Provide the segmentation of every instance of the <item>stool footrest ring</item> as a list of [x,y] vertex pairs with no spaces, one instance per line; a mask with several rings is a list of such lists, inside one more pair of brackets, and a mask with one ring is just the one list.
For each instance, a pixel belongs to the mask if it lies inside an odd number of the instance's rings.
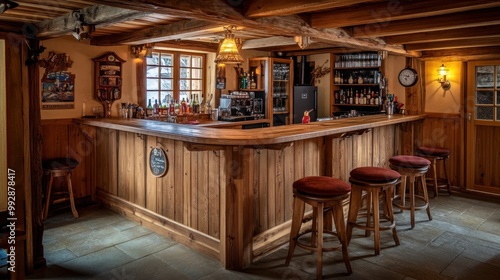
[[[300,234],[295,238],[294,238],[296,242],[296,245],[304,249],[310,250],[313,251],[317,251],[317,247],[312,245],[309,245],[305,243],[300,238],[307,234],[315,232],[309,229],[304,232]],[[324,247],[322,248],[322,252],[327,252],[334,251],[342,247],[342,244],[340,243],[340,239],[334,241],[339,242],[339,246],[328,247]],[[328,230],[323,229],[323,234],[326,234],[338,237],[338,233]]]

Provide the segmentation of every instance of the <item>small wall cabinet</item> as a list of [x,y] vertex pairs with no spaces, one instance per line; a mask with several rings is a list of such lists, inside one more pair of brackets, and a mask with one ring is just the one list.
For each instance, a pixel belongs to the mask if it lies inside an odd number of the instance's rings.
[[95,90],[94,97],[103,103],[105,117],[111,117],[111,108],[114,101],[121,99],[122,91],[122,66],[125,61],[118,56],[113,52],[108,52],[93,59],[95,66]]
[[333,81],[331,101],[331,111],[333,115],[337,115],[346,114],[352,110],[356,110],[362,114],[367,114],[379,112],[382,108],[385,98],[383,94],[383,77],[380,70],[382,61],[380,55],[375,52],[367,52],[363,53],[357,53],[343,54],[334,56],[334,62]]

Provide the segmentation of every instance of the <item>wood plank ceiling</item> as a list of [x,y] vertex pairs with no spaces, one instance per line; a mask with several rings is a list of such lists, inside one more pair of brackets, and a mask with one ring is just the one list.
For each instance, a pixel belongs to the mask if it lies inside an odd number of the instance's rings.
[[[340,52],[364,50],[387,51],[394,54],[425,59],[436,57],[451,57],[459,59],[474,59],[500,53],[500,1],[484,0],[391,0],[387,1],[373,0],[324,0],[320,1],[298,0],[246,0],[176,0],[168,1],[146,0],[14,0],[19,6],[0,14],[0,31],[11,32],[42,40],[73,33],[77,21],[73,11],[80,11],[86,24],[95,25],[95,31],[91,35],[91,45],[107,45],[155,43],[160,45],[198,48],[215,51],[217,43],[224,35],[224,27],[236,26],[235,36],[243,39],[243,48],[283,52],[289,55],[326,52]],[[301,49],[298,41],[305,42]]]

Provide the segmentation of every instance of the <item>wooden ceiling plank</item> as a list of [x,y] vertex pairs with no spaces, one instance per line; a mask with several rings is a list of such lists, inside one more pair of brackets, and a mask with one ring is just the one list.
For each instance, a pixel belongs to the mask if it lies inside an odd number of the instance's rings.
[[500,36],[495,38],[483,38],[480,40],[474,39],[461,39],[445,41],[408,44],[406,45],[406,49],[410,51],[434,50],[454,48],[465,48],[472,47],[491,46],[500,45]]
[[419,43],[428,42],[443,41],[455,39],[496,37],[500,36],[500,25],[494,25],[492,26],[488,26],[488,28],[480,27],[475,27],[454,29],[450,30],[427,32],[423,32],[400,35],[393,36],[389,36],[385,37],[386,42],[392,44],[400,44]]
[[[84,15],[84,19],[85,23],[100,26],[108,26],[118,22],[126,21],[147,16],[147,13],[127,9],[123,9],[101,5],[95,5],[81,10]],[[72,32],[75,28],[76,20],[72,13],[69,13],[65,15],[54,19],[41,22],[35,25],[38,30],[37,37],[43,39],[49,37],[63,35]]]
[[97,45],[106,45],[129,44],[134,44],[151,43],[172,40],[177,40],[189,37],[213,33],[216,29],[221,32],[224,28],[220,24],[198,20],[185,20],[166,25],[158,26],[142,30],[103,37],[93,37],[90,44]]
[[169,41],[158,43],[155,44],[155,48],[168,48],[177,49],[180,47],[186,47],[186,49],[207,52],[216,52],[218,47],[218,43],[210,43],[195,41],[182,40],[178,41]]
[[301,17],[297,16],[269,17],[253,19],[246,18],[223,0],[217,0],[213,1],[203,0],[165,1],[145,0],[137,1],[131,0],[100,0],[99,2],[106,5],[120,7],[129,6],[139,10],[151,13],[164,13],[170,15],[174,14],[180,17],[196,18],[225,25],[231,25],[242,26],[249,29],[266,30],[271,35],[281,36],[285,34],[292,36],[306,36],[314,38],[321,38],[323,42],[333,44],[338,44],[345,47],[350,47],[374,50],[383,50],[400,55],[417,57],[421,54],[417,52],[407,52],[401,45],[392,45],[382,44],[376,40],[372,40],[352,38],[349,34],[339,29],[320,30],[310,27]]
[[377,2],[381,0],[373,0],[369,1],[365,0],[325,0],[321,1],[299,0],[279,0],[275,1],[263,0],[258,0],[256,1],[248,1],[250,2],[245,15],[250,18],[272,16],[279,16],[296,14],[336,8],[355,5],[357,4],[369,2]]
[[313,14],[311,17],[311,26],[317,28],[342,27],[369,24],[378,24],[384,26],[385,23],[400,20],[436,16],[473,10],[490,8],[500,6],[500,2],[495,0],[441,0],[439,1],[431,0],[409,1],[385,1],[380,3],[368,4],[362,6],[362,8],[358,7],[351,7]]
[[492,59],[492,56],[500,57],[500,46],[495,46],[491,47],[480,47],[448,49],[444,50],[439,50],[423,51],[422,56],[418,59],[427,60],[433,60],[437,58],[448,60],[460,60],[464,61],[473,60],[488,59]]
[[417,30],[420,32],[427,32],[453,29],[494,25],[500,24],[500,8],[490,8],[492,9],[478,10],[473,11],[439,16],[430,17],[423,19],[416,19],[393,21],[377,24],[360,25],[353,27],[352,36],[356,38],[365,38],[391,36],[413,33]]

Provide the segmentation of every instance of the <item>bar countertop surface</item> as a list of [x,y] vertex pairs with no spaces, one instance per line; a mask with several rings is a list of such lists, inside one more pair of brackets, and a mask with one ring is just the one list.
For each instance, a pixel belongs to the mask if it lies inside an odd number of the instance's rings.
[[184,124],[177,124],[157,121],[138,119],[104,118],[76,118],[72,120],[77,123],[96,127],[112,129],[136,133],[200,144],[229,146],[234,145],[259,145],[278,144],[307,139],[351,132],[383,126],[423,120],[426,116],[425,114],[415,115],[390,115],[381,114],[379,115],[374,115],[317,122],[313,122],[308,124],[297,124],[262,128],[248,129],[235,129],[206,127],[198,125]]

